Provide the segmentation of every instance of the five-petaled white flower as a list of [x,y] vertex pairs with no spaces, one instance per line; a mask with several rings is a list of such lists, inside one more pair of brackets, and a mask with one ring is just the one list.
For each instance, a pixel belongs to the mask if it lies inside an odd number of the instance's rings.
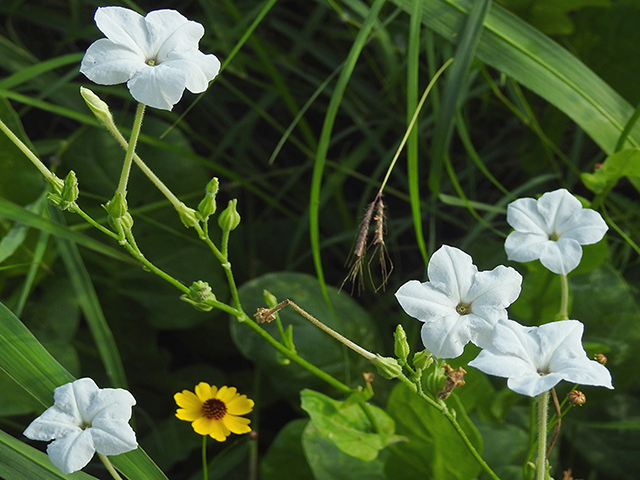
[[81,469],[88,464],[96,451],[104,455],[116,455],[137,449],[136,434],[128,423],[131,416],[131,408],[136,402],[131,393],[123,389],[99,389],[91,378],[83,378],[54,389],[54,405],[33,421],[24,432],[25,436],[31,439],[44,441],[53,440],[47,447],[47,452],[52,463],[65,475]]
[[562,380],[583,385],[602,386],[613,389],[610,372],[605,366],[588,358],[581,343],[584,325],[576,320],[567,320],[554,322],[535,327],[525,327],[512,320],[502,320],[495,325],[492,337],[493,346],[483,349],[480,354],[468,364],[490,375],[508,378],[507,385],[514,392],[533,397],[551,389]]
[[395,295],[405,312],[423,322],[421,334],[424,345],[432,354],[439,358],[453,358],[462,354],[465,345],[470,341],[481,347],[490,344],[491,330],[498,320],[507,318],[506,307],[515,301],[520,293],[522,278],[520,274],[511,267],[499,266],[490,271],[479,272],[469,255],[459,249],[444,245],[432,255],[428,265],[428,276],[430,281],[423,283],[413,279],[399,288]]
[[157,10],[150,12],[144,17],[133,11],[122,7],[99,7],[94,16],[98,27],[107,37],[96,41],[88,48],[82,61],[80,71],[91,80],[99,84],[112,85],[126,82],[133,98],[139,102],[158,109],[170,110],[180,100],[185,88],[194,93],[200,93],[206,90],[210,81],[219,73],[220,61],[212,54],[205,55],[198,50],[198,44],[204,33],[204,27],[200,24],[189,20],[175,10]]
[[577,198],[572,195],[564,188],[543,194],[538,200],[531,198],[523,198],[510,203],[507,208],[507,221],[515,230],[508,235],[505,244],[505,249],[509,259],[524,262],[539,259],[544,266],[556,274],[567,274],[577,267],[582,256],[582,245],[592,244],[601,240],[608,228],[599,213],[591,209],[585,209]]

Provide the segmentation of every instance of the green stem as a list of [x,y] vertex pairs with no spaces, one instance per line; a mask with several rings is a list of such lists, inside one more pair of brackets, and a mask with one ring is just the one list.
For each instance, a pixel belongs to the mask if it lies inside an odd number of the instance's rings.
[[5,123],[0,120],[0,128],[9,138],[27,157],[36,167],[49,182],[54,182],[57,178],[28,147],[9,129]]
[[114,479],[118,480],[122,480],[122,477],[118,474],[116,470],[112,464],[106,456],[100,453],[98,453],[99,458],[100,458],[105,465],[110,474],[112,475]]
[[538,448],[536,470],[536,480],[545,480],[547,471],[546,464],[547,425],[548,417],[549,391],[546,391],[538,396]]
[[136,113],[130,139],[127,149],[118,187],[115,193],[119,193],[124,200],[126,197],[127,187],[131,166],[135,152],[136,146],[140,132],[145,109],[146,105],[139,103],[136,110]]
[[208,480],[208,467],[206,451],[206,447],[207,435],[202,436],[202,452],[203,474],[203,478],[204,480]]
[[416,387],[416,384],[403,375],[402,375],[397,378],[411,389],[415,393],[432,406],[442,413],[452,425],[472,455],[490,477],[494,480],[500,480],[499,478],[482,457],[457,421],[455,412],[449,409],[444,401],[436,401],[423,392],[422,388]]
[[561,296],[560,309],[557,315],[557,320],[565,320],[569,319],[568,313],[569,299],[569,284],[567,275],[560,274],[561,292]]

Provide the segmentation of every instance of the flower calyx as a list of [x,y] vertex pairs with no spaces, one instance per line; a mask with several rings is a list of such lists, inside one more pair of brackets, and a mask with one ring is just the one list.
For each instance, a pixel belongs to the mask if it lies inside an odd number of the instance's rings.
[[188,293],[182,295],[180,299],[190,304],[198,310],[207,312],[213,309],[213,306],[208,303],[210,301],[217,301],[216,297],[208,283],[203,281],[195,281],[191,286]]
[[402,367],[397,359],[389,357],[383,357],[376,354],[374,359],[370,361],[375,365],[379,372],[384,378],[391,379],[399,377],[403,374]]
[[237,199],[233,199],[229,201],[228,206],[220,214],[218,218],[218,223],[220,227],[223,231],[229,231],[233,230],[239,226],[241,219],[240,215],[237,210]]

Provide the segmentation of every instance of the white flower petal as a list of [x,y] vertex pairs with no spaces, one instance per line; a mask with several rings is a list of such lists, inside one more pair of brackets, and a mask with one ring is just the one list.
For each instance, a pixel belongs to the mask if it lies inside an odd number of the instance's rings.
[[488,374],[508,378],[507,387],[518,393],[534,397],[550,389],[563,380],[575,383],[613,388],[610,374],[604,366],[587,358],[581,339],[584,326],[576,320],[569,320],[554,322],[537,327],[524,327],[509,319],[496,324],[492,338],[493,345],[483,350],[468,364]]
[[440,290],[457,304],[467,293],[470,288],[475,276],[477,272],[477,267],[473,264],[471,256],[456,248],[444,244],[440,249],[433,254],[429,261],[427,270],[430,283],[436,288]]
[[395,295],[398,301],[406,313],[419,320],[425,322],[433,322],[438,321],[443,318],[456,313],[455,308],[458,302],[452,299],[434,287],[429,282],[421,283],[416,280],[411,280],[400,287]]
[[[555,227],[557,225],[565,222],[570,218],[573,213],[582,209],[582,205],[579,200],[565,189],[559,189],[551,192],[547,192],[540,197],[537,202],[537,208],[540,216],[546,220],[547,225]],[[548,231],[548,233],[553,233],[553,231]]]
[[138,71],[128,82],[127,85],[133,98],[139,102],[151,107],[166,110],[171,110],[173,106],[180,100],[184,91],[186,81],[184,72],[178,69],[172,68],[167,64],[163,64],[152,67],[148,66]]
[[146,25],[150,41],[150,48],[154,53],[154,57],[159,61],[163,61],[169,52],[174,51],[197,50],[199,41],[204,34],[204,27],[200,24],[194,21],[190,21],[177,11],[168,9],[150,11],[145,17]]
[[473,283],[466,295],[461,299],[465,302],[473,302],[473,306],[489,306],[496,309],[504,309],[517,299],[521,290],[522,276],[513,268],[500,265],[489,271],[483,271],[475,274]]
[[103,85],[111,85],[123,83],[130,79],[136,72],[145,67],[144,58],[141,54],[133,51],[127,48],[116,44],[107,39],[99,39],[88,48],[82,60],[80,71],[82,73],[94,82]]
[[560,238],[558,241],[550,241],[546,244],[544,249],[540,256],[541,264],[554,273],[566,275],[576,268],[579,264],[582,256],[582,249],[579,243],[571,239]]
[[136,12],[132,10],[116,6],[99,7],[96,12],[94,18],[97,26],[111,42],[122,46],[145,57],[148,52],[149,41],[145,18]]
[[596,243],[602,239],[608,229],[606,223],[598,212],[590,209],[583,209],[573,214],[566,222],[557,226],[557,233],[561,235],[561,238],[570,238],[582,245],[586,245]]
[[95,453],[95,450],[91,433],[87,429],[63,437],[55,440],[47,446],[47,453],[52,463],[64,474],[69,474],[85,467],[89,462]]
[[136,437],[135,433],[127,421],[117,420],[103,418],[95,421],[91,429],[92,434],[96,450],[105,455],[116,455],[136,449],[137,445]]
[[23,433],[26,437],[33,440],[46,441],[52,440],[63,436],[81,431],[80,425],[82,424],[82,419],[78,416],[76,417],[53,406],[46,410],[42,415],[31,422],[31,423]]
[[548,391],[556,385],[563,379],[561,375],[552,373],[553,374],[543,375],[533,374],[525,376],[512,377],[508,379],[507,384],[508,388],[517,393],[531,397],[535,397],[546,391]]
[[191,92],[195,94],[204,92],[208,87],[211,80],[216,77],[220,69],[220,62],[214,55],[210,54],[206,55],[197,50],[193,50],[186,52],[171,52],[164,64],[182,70],[186,75],[186,88]]
[[532,198],[522,198],[508,204],[507,209],[507,221],[516,231],[542,235],[546,237],[553,232],[548,231],[548,221],[539,213],[537,201]]
[[546,246],[549,242],[549,237],[545,234],[529,233],[517,231],[512,231],[507,237],[505,243],[505,249],[508,259],[520,262],[527,262],[539,259]]
[[436,322],[428,322],[424,324],[421,330],[421,336],[425,348],[438,358],[454,358],[459,356],[464,352],[464,347],[470,340],[471,335],[470,330],[470,324],[466,321],[462,321],[460,316],[453,314]]

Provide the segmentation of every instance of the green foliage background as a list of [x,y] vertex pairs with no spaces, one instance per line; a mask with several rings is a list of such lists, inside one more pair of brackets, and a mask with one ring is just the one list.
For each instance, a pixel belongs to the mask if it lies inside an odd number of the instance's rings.
[[[245,41],[204,95],[186,94],[172,112],[148,110],[138,152],[182,201],[195,208],[212,176],[220,178],[219,206],[236,197],[243,223],[231,234],[231,260],[247,313],[264,304],[262,289],[292,300],[367,349],[391,356],[395,325],[403,323],[414,350],[420,350],[419,323],[403,314],[392,294],[408,279],[425,279],[425,261],[442,243],[470,252],[481,271],[504,263],[505,207],[513,199],[563,187],[594,202],[612,226],[605,242],[585,249],[583,263],[572,277],[572,315],[586,324],[586,350],[607,354],[616,390],[584,388],[589,402],[566,417],[553,461],[555,478],[571,467],[576,478],[634,480],[639,478],[640,352],[638,159],[636,149],[614,156],[597,170],[615,146],[640,99],[639,4],[632,0],[548,0],[477,2],[462,0],[394,0],[383,3],[376,18],[369,15],[372,1],[166,0],[119,4],[142,11],[171,7],[206,26],[200,49],[226,60]],[[375,438],[384,447],[374,459],[328,442],[313,408],[300,403],[304,387],[343,401],[343,394],[292,366],[221,311],[199,312],[180,300],[177,291],[130,260],[117,244],[87,227],[79,218],[46,208],[45,183],[27,159],[4,135],[0,135],[0,301],[0,355],[5,373],[0,378],[0,477],[17,478],[8,461],[17,457],[38,478],[59,478],[31,448],[25,460],[22,430],[50,401],[50,389],[73,377],[92,376],[100,386],[127,386],[136,397],[135,422],[141,446],[170,479],[200,478],[199,437],[174,417],[173,394],[201,382],[233,385],[257,402],[251,423],[259,438],[233,437],[224,444],[210,444],[211,478],[247,479],[247,463],[258,457],[262,478],[473,479],[481,473],[461,447],[441,416],[397,385],[376,376],[373,401],[389,435],[397,434],[409,442]],[[108,102],[122,131],[129,129],[135,105],[124,86],[94,86],[77,71],[85,48],[102,35],[93,24],[94,0],[0,2],[0,116],[61,178],[74,169],[80,182],[82,208],[106,222],[102,205],[111,197],[119,178],[123,151],[90,113],[79,94],[80,85],[90,88]],[[205,279],[220,300],[229,297],[223,270],[192,232],[185,229],[164,197],[134,167],[128,191],[136,238],[145,256],[185,284]],[[529,402],[505,390],[505,382],[469,370],[467,385],[450,398],[464,413],[464,427],[484,450],[487,461],[504,480],[520,478],[529,438]],[[393,270],[384,288],[377,256],[366,262],[364,288],[343,283],[363,212],[374,198],[423,91],[438,68],[454,55],[456,60],[434,87],[385,190],[387,223],[385,240]],[[350,386],[365,385],[361,373],[373,368],[288,310],[281,313],[300,354]],[[558,289],[539,265],[517,265],[526,285],[510,316],[529,325],[549,321],[557,311]],[[119,460],[118,468],[147,468],[148,457],[140,450]],[[360,425],[357,414],[336,416],[314,406],[347,431]],[[631,125],[623,148],[640,147],[640,126]],[[104,479],[107,473],[94,463],[85,472]],[[259,14],[267,12],[248,38],[243,37]],[[10,364],[13,349],[30,354]],[[476,355],[471,346],[455,366]],[[372,33],[359,36],[369,21]]]

